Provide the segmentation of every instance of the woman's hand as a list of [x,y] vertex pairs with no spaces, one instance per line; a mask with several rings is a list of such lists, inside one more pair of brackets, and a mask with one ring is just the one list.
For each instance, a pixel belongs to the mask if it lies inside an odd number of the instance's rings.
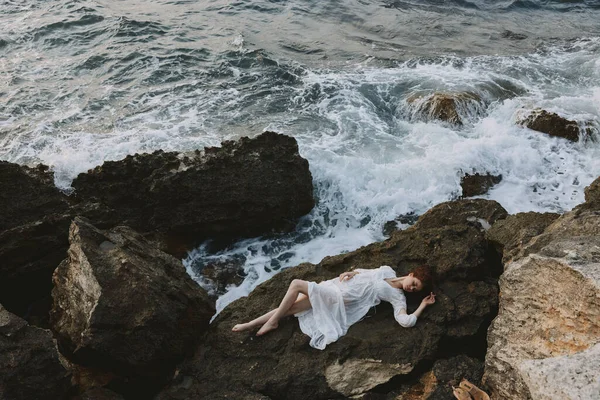
[[436,296],[432,291],[429,295],[422,299],[421,305],[426,306],[430,305],[435,303],[435,296]]
[[355,275],[359,273],[360,272],[354,271],[348,271],[350,272],[345,272],[341,274],[340,273],[339,280],[341,281],[348,280],[355,276]]

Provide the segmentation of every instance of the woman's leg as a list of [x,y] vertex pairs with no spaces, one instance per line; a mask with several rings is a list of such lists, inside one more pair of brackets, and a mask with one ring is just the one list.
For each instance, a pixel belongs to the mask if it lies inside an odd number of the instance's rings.
[[297,300],[299,295],[302,294],[308,296],[308,282],[298,279],[294,279],[291,283],[286,294],[282,300],[279,306],[257,333],[258,337],[278,327],[278,322],[283,316],[288,315],[288,313]]
[[[274,309],[269,312],[249,322],[235,325],[231,331],[238,332],[252,329],[256,327],[261,326],[267,322],[275,313],[278,309]],[[301,293],[297,297],[297,299],[293,305],[286,314],[286,316],[291,315],[307,310],[311,307],[310,301],[309,301],[307,296]]]

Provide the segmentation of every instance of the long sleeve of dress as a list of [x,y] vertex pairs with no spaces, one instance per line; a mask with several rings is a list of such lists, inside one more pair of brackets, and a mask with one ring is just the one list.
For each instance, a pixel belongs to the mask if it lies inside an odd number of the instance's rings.
[[394,316],[397,322],[402,326],[406,328],[415,326],[417,321],[417,317],[413,314],[406,314],[406,298],[401,290],[392,288],[389,284],[385,283],[384,289],[380,295],[380,297],[382,300],[390,302],[392,304],[394,311]]
[[386,265],[381,266],[381,267],[373,269],[364,269],[358,268],[353,271],[363,274],[367,274],[372,275],[373,279],[379,279],[392,278],[396,277],[394,270],[390,267]]

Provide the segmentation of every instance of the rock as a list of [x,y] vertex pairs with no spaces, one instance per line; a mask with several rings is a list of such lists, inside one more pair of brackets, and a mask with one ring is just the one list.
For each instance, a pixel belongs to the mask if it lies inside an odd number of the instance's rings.
[[437,120],[456,125],[463,125],[463,118],[473,111],[482,107],[482,100],[477,94],[465,92],[460,93],[438,93],[425,97],[416,96],[408,99],[407,101],[414,106],[413,115],[426,120]]
[[122,396],[108,389],[104,388],[94,388],[76,397],[75,400],[125,400]]
[[54,186],[52,176],[45,166],[40,165],[36,168],[25,167],[6,162],[0,161],[0,246],[0,301],[9,311],[25,317],[32,303],[41,300],[51,290],[51,276],[54,269],[65,256],[68,245],[66,234],[70,222],[69,211],[70,205],[66,196]]
[[416,223],[420,215],[416,215],[413,211],[405,214],[400,215],[393,220],[387,221],[384,225],[382,233],[386,236],[390,236],[394,231],[398,230],[398,225],[406,225],[410,226]]
[[209,261],[202,267],[201,271],[202,275],[214,285],[214,291],[208,294],[215,299],[226,292],[228,287],[232,286],[239,286],[243,281],[246,274],[243,268],[243,266],[245,259],[242,257],[220,262],[218,261]]
[[66,197],[54,186],[52,173],[48,171],[48,167],[40,164],[37,168],[31,168],[3,161],[0,161],[0,180],[2,187],[0,194],[0,204],[3,211],[0,215],[0,231],[2,231],[35,221],[41,220],[49,214],[63,214],[70,208]]
[[[577,268],[571,263],[552,257],[532,255],[508,265],[500,283],[502,296],[499,314],[490,328],[488,336],[489,347],[486,362],[484,381],[491,389],[495,399],[541,399],[546,397],[533,397],[532,391],[524,374],[530,370],[532,360],[545,360],[563,356],[573,356],[588,349],[597,343],[600,337],[600,292],[597,281],[592,275],[600,276],[599,257],[594,260],[596,267],[589,269],[590,264]],[[573,366],[566,365],[557,365],[560,374],[566,374]],[[549,377],[542,378],[543,370],[537,370],[538,382]],[[600,239],[594,243],[587,243],[591,246],[600,246]],[[593,251],[593,247],[589,247],[587,251]]]
[[472,225],[484,230],[488,230],[492,225],[508,216],[507,211],[496,202],[483,199],[465,199],[461,200],[440,203],[429,210],[419,218],[417,223],[420,228],[442,228],[454,225],[461,225],[463,224]]
[[82,216],[91,220],[97,228],[106,229],[129,222],[163,249],[180,256],[193,244],[208,237],[227,242],[241,236],[253,236],[293,228],[298,217],[310,211],[313,205],[311,177],[307,161],[299,156],[297,143],[293,138],[268,132],[253,139],[243,138],[236,142],[225,142],[221,148],[211,148],[187,154],[158,152],[131,156],[122,161],[108,162],[86,174],[81,174],[73,183],[78,196],[66,196],[54,186],[52,174],[46,165],[32,168],[0,161],[0,293],[0,300],[7,309],[46,328],[53,271],[66,256],[69,226],[74,216]]
[[587,350],[571,355],[536,360],[524,361],[520,367],[521,372],[532,397],[536,399],[552,399],[556,398],[567,399],[600,399],[600,381],[597,376],[600,369],[600,344],[597,344]]
[[540,109],[536,109],[528,116],[519,122],[521,124],[530,129],[547,134],[551,136],[560,137],[575,142],[579,141],[580,130],[576,121],[568,120],[556,114]]
[[129,381],[129,386],[139,383],[142,387],[135,390],[140,394],[148,394],[172,375],[175,366],[201,339],[214,311],[213,304],[208,301],[206,292],[189,277],[180,261],[156,249],[140,235],[126,227],[118,227],[106,232],[97,229],[84,219],[75,218],[70,229],[68,258],[59,265],[54,274],[53,305],[50,316],[52,328],[56,335],[61,352],[72,361],[83,366],[110,372]]
[[157,151],[151,154],[137,154],[115,162],[107,162],[77,177],[73,182],[78,197],[87,201],[94,200],[113,209],[121,223],[142,232],[157,231],[166,236],[171,252],[180,253],[185,244],[196,243],[206,238],[231,240],[235,238],[256,236],[272,232],[293,229],[297,219],[311,210],[314,204],[312,180],[307,161],[299,155],[296,139],[271,132],[266,132],[252,139],[244,137],[237,141],[225,141],[220,148],[206,148],[203,152],[181,153]]
[[452,386],[457,387],[464,377],[474,384],[479,386],[483,372],[483,362],[473,358],[464,355],[460,355],[447,359],[442,359],[435,362],[431,370],[421,376],[420,380],[415,384],[405,384],[403,389],[399,391],[397,399],[414,400],[445,400],[454,398],[452,391]]
[[509,30],[505,30],[501,33],[501,37],[506,39],[515,40],[522,40],[527,39],[527,35],[513,32]]
[[[446,359],[465,349],[464,343],[485,342],[485,332],[497,309],[497,272],[498,256],[490,252],[479,219],[492,222],[507,212],[495,202],[483,200],[463,200],[442,204],[422,216],[414,226],[394,233],[389,240],[367,246],[350,253],[326,258],[319,265],[305,264],[284,270],[259,286],[248,297],[238,299],[223,310],[211,324],[205,341],[192,360],[180,367],[180,373],[171,386],[158,395],[158,399],[222,398],[225,388],[240,388],[272,398],[301,399],[324,399],[365,395],[382,388],[391,381],[402,379],[433,364],[441,353]],[[234,324],[254,318],[277,306],[292,279],[319,281],[332,278],[354,265],[368,269],[390,264],[400,276],[423,262],[432,265],[440,275],[436,304],[425,312],[414,329],[405,329],[398,326],[393,317],[391,305],[384,303],[377,307],[373,315],[354,325],[345,336],[321,352],[309,347],[309,338],[300,332],[296,318],[282,320],[278,329],[262,337],[254,337],[254,332],[244,333],[230,332]],[[421,297],[408,294],[409,313],[418,305]],[[434,223],[434,215],[440,216],[442,221]],[[485,351],[485,346],[479,346],[477,351]]]
[[527,212],[510,215],[504,219],[497,222],[486,234],[487,239],[494,245],[499,253],[503,254],[503,262],[505,263],[509,261],[527,245],[531,239],[543,233],[544,230],[557,219],[561,215],[554,213],[547,213]]
[[28,400],[33,399],[46,400],[57,400],[64,399],[70,386],[68,372],[60,362],[57,350],[50,331],[27,325],[26,321],[8,311],[0,304],[0,400]]
[[483,175],[478,173],[472,174],[465,174],[461,179],[462,196],[463,198],[475,196],[485,194],[492,187],[502,181],[502,175],[497,175],[487,174]]
[[584,191],[585,195],[585,202],[577,207],[576,209],[581,211],[584,210],[600,210],[600,178],[595,179],[588,187],[586,187]]
[[[600,210],[594,209],[594,198],[589,202],[558,218],[544,230],[541,235],[535,237],[519,251],[505,267],[505,271],[500,280],[501,297],[499,314],[494,320],[489,330],[484,381],[490,388],[494,399],[545,399],[554,398],[577,399],[595,398],[599,393],[597,380],[589,379],[592,370],[589,362],[597,352],[597,346],[600,341],[600,246]],[[594,197],[594,187],[589,191],[590,197]],[[587,397],[590,392],[595,395]]]

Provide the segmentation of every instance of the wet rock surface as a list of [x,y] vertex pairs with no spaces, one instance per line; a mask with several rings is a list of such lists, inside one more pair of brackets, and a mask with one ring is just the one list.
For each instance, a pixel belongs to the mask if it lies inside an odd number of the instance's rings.
[[528,212],[511,215],[495,224],[487,233],[486,236],[491,243],[496,247],[497,251],[503,254],[503,262],[505,263],[509,261],[527,245],[531,239],[543,233],[545,229],[557,219],[561,215],[554,213],[544,213]]
[[266,132],[256,137],[223,142],[221,147],[188,153],[168,153],[160,151],[150,154],[139,154],[114,162],[107,162],[77,177],[73,182],[78,197],[89,200],[93,199],[113,209],[121,223],[143,232],[155,231],[165,235],[171,252],[178,253],[179,247],[208,238],[216,239],[258,236],[273,231],[292,230],[298,217],[310,212],[314,204],[312,180],[307,161],[298,155],[298,147],[295,138],[271,132]]
[[225,262],[210,262],[204,265],[201,272],[204,278],[211,282],[214,289],[208,294],[215,299],[226,292],[229,286],[237,286],[242,283],[246,274],[243,268],[244,261],[241,259],[236,259]]
[[520,249],[505,266],[505,271],[500,280],[501,297],[499,314],[494,320],[489,330],[484,381],[496,399],[547,399],[551,392],[558,397],[568,399],[593,398],[600,396],[600,386],[596,380],[588,379],[591,373],[590,360],[597,351],[597,346],[600,341],[600,245],[600,210],[595,207],[597,179],[592,185],[586,203],[556,219],[540,235],[536,236]]
[[[383,399],[424,400],[441,400],[454,399],[452,392],[452,386],[458,386],[463,378],[479,386],[483,372],[483,361],[463,355],[459,355],[448,359],[441,359],[435,362],[430,370],[422,375],[417,383],[409,383],[401,384],[401,388],[387,394]],[[376,399],[376,396],[364,397]]]
[[59,356],[50,331],[28,325],[26,321],[8,311],[0,304],[0,399],[13,400],[28,400],[32,399],[49,400],[57,400],[64,399],[70,386],[68,372],[59,361]]
[[69,235],[70,245],[68,258],[61,263],[54,273],[53,306],[51,313],[51,326],[56,335],[61,353],[77,364],[113,373],[127,381],[120,390],[124,392],[139,384],[135,391],[140,394],[149,393],[172,375],[176,363],[182,360],[185,354],[191,351],[202,337],[214,309],[205,292],[189,277],[180,261],[154,247],[140,235],[127,227],[117,227],[105,232],[95,228],[86,220],[77,217],[71,225]]
[[474,174],[465,174],[461,179],[462,196],[463,198],[475,196],[480,195],[487,193],[490,188],[502,181],[502,175],[482,174],[476,173]]
[[528,116],[519,122],[528,128],[540,132],[545,133],[549,135],[563,138],[575,142],[579,141],[580,131],[577,121],[572,121],[562,117],[557,114],[540,109],[536,109]]
[[28,312],[31,304],[42,299],[50,291],[52,271],[64,257],[68,242],[66,234],[70,220],[69,212],[70,206],[67,197],[54,186],[52,173],[44,166],[29,168],[6,162],[0,162],[0,227],[0,302],[12,312],[24,317]]
[[408,99],[408,102],[414,106],[413,117],[427,121],[432,120],[436,120],[446,122],[455,125],[463,125],[463,119],[470,114],[477,114],[482,107],[483,103],[482,99],[475,93],[462,92],[460,93],[437,93],[427,96],[415,96]]
[[106,229],[121,224],[130,224],[165,250],[181,257],[190,245],[209,236],[216,240],[231,241],[238,237],[259,235],[294,228],[297,218],[310,211],[314,203],[312,195],[312,181],[307,161],[299,156],[295,138],[268,132],[251,139],[243,138],[235,142],[225,142],[222,147],[187,154],[157,152],[153,154],[140,154],[115,162],[108,162],[77,178],[73,184],[77,191],[77,196],[67,196],[55,187],[52,174],[45,165],[32,168],[0,161],[0,283],[0,301],[12,312],[44,327],[48,326],[47,315],[50,298],[52,272],[67,255],[69,226],[75,216],[87,217],[99,228]]
[[104,388],[94,388],[74,398],[74,400],[125,400],[122,396],[108,389]]
[[[475,336],[484,335],[490,321],[496,315],[498,256],[490,252],[480,220],[490,224],[507,213],[496,202],[483,200],[463,200],[440,204],[421,217],[415,226],[395,233],[386,241],[370,245],[348,254],[326,258],[319,265],[305,264],[283,271],[258,287],[246,298],[239,299],[224,309],[211,325],[205,342],[196,353],[195,358],[182,366],[173,384],[159,395],[160,399],[206,398],[223,396],[225,386],[239,388],[274,399],[328,399],[362,395],[380,390],[381,386],[396,379],[419,379],[421,373],[415,378],[413,370],[427,372],[436,360],[452,358],[464,350],[464,342],[472,341]],[[309,338],[300,332],[296,318],[282,320],[278,329],[262,337],[254,337],[255,332],[233,333],[230,328],[235,324],[249,320],[277,306],[292,279],[319,281],[334,278],[354,265],[369,269],[389,264],[402,276],[421,263],[428,263],[435,268],[440,278],[437,302],[424,313],[414,329],[404,329],[395,322],[390,304],[382,303],[371,316],[354,325],[345,336],[321,352],[308,346]],[[408,294],[409,312],[418,305],[421,297]],[[484,344],[476,351],[482,360],[485,349]]]
[[385,236],[390,236],[394,231],[398,230],[399,226],[407,226],[414,225],[417,221],[420,216],[412,212],[400,215],[393,220],[387,221],[384,225],[382,231]]

